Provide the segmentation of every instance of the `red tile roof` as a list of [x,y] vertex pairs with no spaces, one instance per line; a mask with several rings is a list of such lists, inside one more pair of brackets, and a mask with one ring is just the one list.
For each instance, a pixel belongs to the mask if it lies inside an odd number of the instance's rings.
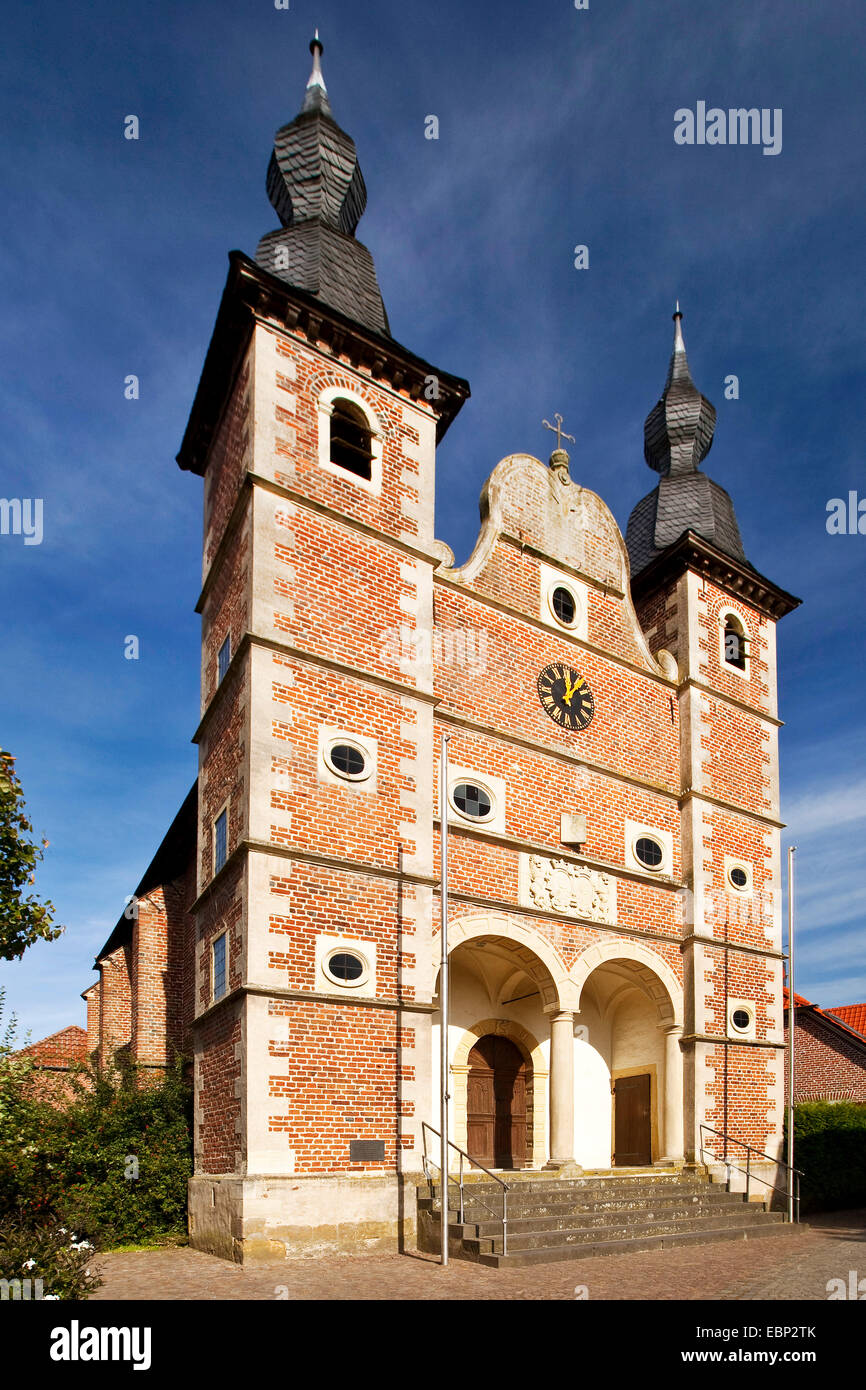
[[74,1025],[57,1032],[21,1050],[23,1055],[30,1056],[37,1065],[57,1069],[67,1069],[72,1063],[85,1061],[87,1056],[87,1034],[85,1030]]
[[827,1012],[836,1016],[849,1026],[862,1034],[866,1035],[866,1002],[838,1007],[828,1009]]
[[[825,1010],[795,992],[794,996],[795,1008],[809,1009],[815,1015],[837,1026],[840,1024],[859,1038],[866,1039],[866,1003],[848,1006],[842,1006]],[[787,1013],[789,1002],[789,990],[783,986],[785,1021],[787,1027]],[[851,1015],[856,1015],[859,1010],[860,1027]]]

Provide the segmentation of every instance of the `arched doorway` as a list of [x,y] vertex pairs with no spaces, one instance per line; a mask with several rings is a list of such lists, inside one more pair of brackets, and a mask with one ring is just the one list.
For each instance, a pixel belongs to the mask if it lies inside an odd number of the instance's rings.
[[467,1151],[472,1158],[490,1168],[519,1169],[526,1164],[527,1092],[527,1063],[514,1043],[504,1036],[489,1034],[480,1039],[469,1053],[467,1087]]

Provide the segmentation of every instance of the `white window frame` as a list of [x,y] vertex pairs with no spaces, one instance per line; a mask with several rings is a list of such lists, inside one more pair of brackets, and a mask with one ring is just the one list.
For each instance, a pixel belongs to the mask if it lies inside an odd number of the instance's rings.
[[[751,662],[752,636],[748,625],[742,614],[732,607],[726,606],[719,611],[718,619],[719,658],[722,669],[735,674],[745,680],[749,680],[751,675]],[[726,621],[730,616],[742,627],[742,634],[745,647],[743,669],[735,665],[726,658],[725,647],[725,631]]]
[[[448,818],[451,823],[504,833],[505,827],[506,784],[504,779],[477,772],[473,769],[448,766]],[[483,818],[468,816],[457,807],[454,801],[454,788],[463,783],[469,783],[479,786],[488,796],[491,803],[491,813]]]
[[[332,786],[370,793],[376,793],[378,762],[377,757],[378,741],[370,736],[332,726],[321,726],[318,731],[317,766],[318,780]],[[338,770],[330,759],[331,750],[338,744],[348,744],[362,753],[366,760],[365,772],[359,776],[350,776]]]
[[[575,579],[570,575],[544,563],[539,563],[539,618],[546,625],[558,631],[583,640],[588,640],[588,586]],[[554,591],[560,587],[566,589],[575,601],[575,620],[570,624],[565,624],[556,615],[552,601]]]
[[[673,871],[673,833],[651,825],[625,820],[625,861],[627,866],[644,874],[672,877]],[[648,838],[657,842],[662,847],[662,859],[660,864],[652,869],[640,860],[636,852],[637,841],[642,838]]]
[[[381,495],[384,428],[370,405],[360,394],[350,388],[342,387],[329,387],[320,394],[317,401],[318,441],[318,462],[320,467],[332,475],[350,483],[373,495]],[[371,478],[367,480],[331,462],[331,423],[334,402],[343,398],[361,410],[367,422],[371,436]]]
[[[754,886],[753,865],[747,861],[733,856],[724,855],[724,873],[726,890],[733,895],[740,897],[749,897],[753,894]],[[747,874],[747,884],[741,888],[734,884],[731,879],[731,871],[736,868],[742,869]]]
[[[315,986],[318,991],[331,994],[345,992],[360,997],[376,997],[377,948],[375,942],[370,940],[332,934],[320,934],[315,940]],[[338,952],[357,956],[364,967],[363,973],[357,980],[346,981],[330,975],[327,962]]]
[[[729,1036],[747,1040],[756,1038],[756,1010],[755,1003],[751,1000],[729,998],[728,1005],[727,1032]],[[733,1018],[734,1013],[741,1009],[749,1014],[749,1023],[746,1028],[740,1028],[734,1025]]]

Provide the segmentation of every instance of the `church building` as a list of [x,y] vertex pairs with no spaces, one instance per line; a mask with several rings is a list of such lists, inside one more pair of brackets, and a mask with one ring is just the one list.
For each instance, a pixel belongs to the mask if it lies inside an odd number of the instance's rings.
[[[370,251],[354,236],[367,196],[353,141],[336,122],[322,75],[318,37],[301,113],[276,133],[266,184],[280,226],[262,237],[254,259],[235,251],[177,463],[204,482],[199,778],[98,959],[99,980],[88,991],[88,1048],[103,1059],[121,1052],[158,1072],[179,1049],[195,1063],[195,1172],[189,1188],[192,1245],[237,1261],[323,1251],[397,1250],[412,1234],[425,1148],[438,1161],[439,1087],[440,830],[448,818],[450,1138],[495,1172],[689,1168],[726,1133],[760,1151],[773,1178],[783,1133],[784,1044],[775,625],[799,603],[748,562],[730,496],[700,468],[712,445],[717,413],[692,380],[677,309],[666,381],[645,422],[645,459],[658,481],[634,507],[624,539],[606,503],[574,477],[558,420],[550,461],[515,453],[497,463],[482,490],[478,542],[464,564],[434,535],[435,450],[469,395],[469,385],[393,340]],[[448,734],[447,807],[438,802],[441,735]]]

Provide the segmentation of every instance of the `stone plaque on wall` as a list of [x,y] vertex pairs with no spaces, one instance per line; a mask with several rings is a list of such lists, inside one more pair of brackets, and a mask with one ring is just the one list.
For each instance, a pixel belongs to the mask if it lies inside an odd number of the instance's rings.
[[538,855],[520,854],[520,900],[523,905],[564,916],[573,916],[614,926],[617,920],[616,881],[614,876],[566,860],[548,858]]
[[350,1162],[383,1162],[385,1157],[385,1146],[384,1141],[366,1140],[350,1140]]

